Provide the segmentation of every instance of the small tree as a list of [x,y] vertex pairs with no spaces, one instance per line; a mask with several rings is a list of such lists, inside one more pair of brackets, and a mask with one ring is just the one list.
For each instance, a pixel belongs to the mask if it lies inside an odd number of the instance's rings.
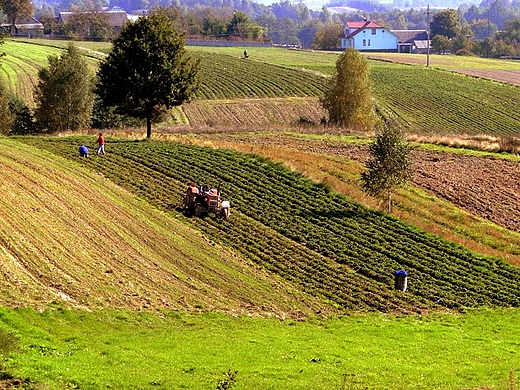
[[74,130],[89,127],[94,98],[93,89],[93,81],[89,74],[87,64],[76,47],[71,42],[61,57],[53,56],[48,57],[49,67],[41,69],[38,74],[39,80],[35,90],[35,97],[36,103],[35,116],[39,129],[45,131],[53,131]]
[[184,37],[175,29],[164,14],[157,12],[149,16],[139,18],[137,22],[125,25],[118,38],[113,41],[113,47],[109,55],[102,63],[99,69],[96,91],[105,107],[115,107],[117,113],[147,120],[147,138],[151,138],[151,123],[166,111],[174,106],[178,106],[192,98],[200,83],[199,74],[199,62],[191,59],[184,48]]
[[444,54],[451,49],[452,45],[452,44],[449,38],[443,35],[436,35],[432,38],[431,43],[431,48],[437,51],[439,55],[440,53]]
[[27,105],[23,99],[16,95],[12,95],[9,100],[9,108],[13,118],[13,121],[10,134],[17,135],[22,135],[35,134],[37,131],[33,116],[30,109]]
[[371,157],[366,164],[367,171],[361,173],[361,182],[363,190],[369,195],[377,197],[386,200],[388,213],[390,213],[392,208],[392,192],[396,187],[404,185],[408,181],[411,176],[411,166],[412,162],[411,155],[412,147],[404,141],[403,133],[400,127],[395,123],[389,123],[387,121],[377,135],[373,143],[369,146],[369,150]]
[[335,73],[324,96],[320,101],[325,110],[329,112],[329,121],[341,126],[346,127],[364,130],[372,128],[375,122],[375,114],[371,96],[371,82],[368,62],[356,49],[349,47],[341,54],[336,62],[336,68]]

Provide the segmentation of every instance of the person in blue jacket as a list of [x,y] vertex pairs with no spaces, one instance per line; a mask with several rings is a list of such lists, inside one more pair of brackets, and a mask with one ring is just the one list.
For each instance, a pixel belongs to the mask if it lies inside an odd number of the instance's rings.
[[81,145],[78,149],[79,153],[81,157],[88,157],[88,149],[85,145]]

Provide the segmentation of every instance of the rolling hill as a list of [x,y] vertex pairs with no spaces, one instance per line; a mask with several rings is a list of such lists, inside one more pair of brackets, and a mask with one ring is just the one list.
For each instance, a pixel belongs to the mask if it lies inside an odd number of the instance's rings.
[[[169,142],[114,140],[110,143],[109,158],[91,158],[82,163],[166,212],[170,212],[182,219],[171,196],[182,190],[186,183],[193,180],[199,183],[222,184],[224,198],[231,199],[234,210],[233,217],[228,221],[211,218],[192,220],[206,237],[241,254],[244,258],[296,285],[317,298],[328,301],[340,309],[377,311],[408,312],[447,308],[490,306],[518,306],[520,270],[500,260],[474,254],[463,248],[412,227],[384,214],[366,208],[329,189],[268,160],[224,149],[215,149]],[[26,143],[71,160],[77,160],[76,147],[87,139],[81,137],[31,138],[19,139]],[[405,295],[393,289],[393,271],[406,268],[413,281]]]
[[[193,55],[201,59],[202,69],[202,85],[193,103],[184,105],[181,117],[194,126],[234,126],[258,129],[271,125],[295,127],[302,123],[314,124],[316,131],[320,131],[319,123],[325,116],[319,105],[318,98],[325,90],[328,77],[333,73],[338,53],[288,50],[276,48],[251,48],[248,60],[241,59],[242,48],[187,47]],[[511,61],[480,59],[452,58],[446,60],[440,55],[433,58],[431,67],[392,62],[385,57],[370,60],[371,74],[374,83],[373,96],[376,104],[399,117],[409,132],[427,134],[517,136],[520,119],[517,108],[520,104],[520,87],[490,80],[495,73],[500,81],[504,75],[498,75],[497,68],[504,67],[509,72],[519,72],[520,65]],[[22,41],[7,41],[0,76],[8,80],[13,90],[32,104],[32,88],[36,83],[38,67],[46,66],[47,54],[57,54],[66,43],[34,40],[29,43]],[[82,49],[93,71],[109,47],[108,43],[82,44]],[[415,60],[420,57],[403,56],[403,61]],[[261,115],[261,111],[274,113],[271,121],[268,115]],[[487,78],[471,76],[466,73],[487,75]]]
[[[302,292],[290,284],[256,267],[245,257],[222,247],[211,237],[189,227],[117,186],[103,176],[103,172],[89,172],[90,159],[83,161],[70,161],[8,139],[0,139],[0,169],[2,178],[0,204],[0,258],[2,273],[0,280],[0,306],[28,306],[44,308],[54,300],[75,308],[90,309],[107,307],[157,310],[161,309],[196,311],[214,310],[238,313],[269,313],[273,315],[287,315],[329,310],[326,305]],[[175,202],[176,191],[169,194],[167,202]]]

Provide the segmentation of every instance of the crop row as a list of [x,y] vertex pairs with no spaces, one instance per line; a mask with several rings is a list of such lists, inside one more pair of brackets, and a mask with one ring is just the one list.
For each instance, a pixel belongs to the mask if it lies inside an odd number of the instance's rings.
[[197,99],[228,99],[252,97],[264,98],[269,97],[304,96],[318,96],[323,93],[326,81],[325,77],[317,76],[309,72],[303,72],[292,68],[288,68],[277,65],[242,59],[237,57],[212,53],[214,54],[196,54],[201,60],[201,66],[203,86],[197,95]]
[[518,87],[446,71],[408,65],[371,62],[371,75],[374,81],[374,94],[380,103],[400,114],[405,121],[411,124],[412,130],[446,133],[483,133],[500,135],[514,135],[517,131],[520,115],[516,108],[520,103],[520,95]]
[[[520,270],[499,260],[476,256],[466,250],[407,226],[384,214],[367,209],[326,188],[269,161],[240,153],[164,142],[139,142],[119,141],[108,144],[109,158],[90,159],[84,163],[94,170],[100,170],[108,177],[159,207],[174,210],[178,193],[183,190],[186,182],[193,180],[214,185],[222,183],[223,198],[230,200],[235,211],[229,221],[212,218],[194,221],[197,227],[215,240],[223,242],[266,268],[300,284],[307,291],[322,295],[346,308],[386,310],[403,310],[428,307],[436,301],[449,307],[491,305],[502,306],[520,306],[519,288]],[[43,139],[32,138],[25,141],[72,159],[77,159],[75,149],[81,138]],[[404,269],[410,273],[410,287],[406,295],[392,291],[393,271]]]

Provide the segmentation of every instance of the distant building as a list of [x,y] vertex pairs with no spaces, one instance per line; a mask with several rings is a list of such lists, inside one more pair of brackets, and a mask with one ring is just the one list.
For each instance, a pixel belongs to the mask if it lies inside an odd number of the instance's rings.
[[9,33],[16,35],[30,36],[43,35],[44,25],[34,18],[30,16],[27,17],[23,17],[17,18],[16,22],[14,26],[14,31],[12,31],[12,23],[2,23],[1,26],[3,30]]
[[[106,15],[110,23],[113,27],[113,31],[116,33],[119,33],[124,25],[129,19],[128,14],[122,9],[115,7],[111,10],[94,11],[99,14]],[[69,23],[74,14],[83,13],[90,13],[87,11],[83,12],[60,12],[58,18],[58,24]]]
[[397,52],[398,48],[398,37],[391,31],[371,21],[364,21],[362,22],[347,22],[344,31],[344,35],[341,39],[341,48],[344,49],[352,47],[360,51],[378,51]]
[[398,52],[403,53],[427,53],[429,44],[428,35],[426,31],[422,30],[392,30],[393,33],[398,36]]

